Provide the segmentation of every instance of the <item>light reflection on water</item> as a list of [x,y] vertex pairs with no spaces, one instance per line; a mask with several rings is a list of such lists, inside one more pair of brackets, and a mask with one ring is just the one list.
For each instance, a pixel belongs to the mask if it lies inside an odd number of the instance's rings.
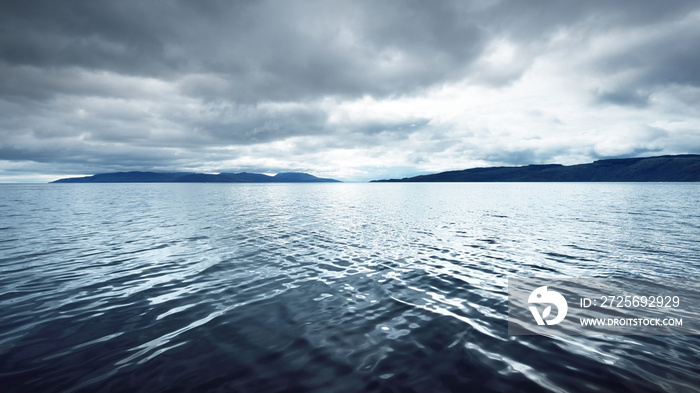
[[483,184],[96,184],[0,185],[0,383],[8,391],[142,390],[343,391],[411,390],[416,391],[699,391],[697,360],[700,347],[696,337],[519,337],[507,335],[507,277],[640,277],[665,279],[700,276],[700,184],[585,184],[579,183]]

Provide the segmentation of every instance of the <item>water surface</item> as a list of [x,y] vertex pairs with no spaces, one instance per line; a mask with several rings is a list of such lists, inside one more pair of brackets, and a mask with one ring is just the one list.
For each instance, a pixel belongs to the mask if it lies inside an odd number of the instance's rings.
[[0,384],[4,391],[313,391],[317,392],[398,391],[432,392],[451,391],[600,391],[700,391],[699,337],[619,336],[528,337],[507,335],[507,277],[640,277],[667,280],[700,276],[700,184],[644,183],[379,184],[88,184],[0,185]]

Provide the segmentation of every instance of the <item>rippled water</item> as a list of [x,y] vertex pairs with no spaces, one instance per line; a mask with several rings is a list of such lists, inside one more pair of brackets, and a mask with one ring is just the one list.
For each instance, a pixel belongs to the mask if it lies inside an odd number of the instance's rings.
[[486,184],[96,184],[0,185],[0,386],[3,392],[22,391],[402,391],[430,392],[451,391],[700,391],[700,336],[572,336],[568,337],[512,336],[507,335],[507,277],[700,277],[700,184]]

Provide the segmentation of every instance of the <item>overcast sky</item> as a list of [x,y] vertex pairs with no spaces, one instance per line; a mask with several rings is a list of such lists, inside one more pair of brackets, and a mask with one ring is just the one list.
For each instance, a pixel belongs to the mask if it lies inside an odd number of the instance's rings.
[[574,164],[607,158],[700,152],[700,2],[696,1],[343,1],[53,1],[0,1],[0,181],[49,181],[60,177],[129,170],[274,173],[293,170],[350,181],[406,176],[480,166],[550,163]]

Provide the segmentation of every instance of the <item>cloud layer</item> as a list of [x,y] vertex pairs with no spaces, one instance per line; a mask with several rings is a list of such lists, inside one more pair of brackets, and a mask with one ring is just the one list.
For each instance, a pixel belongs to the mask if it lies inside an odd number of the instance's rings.
[[478,166],[558,162],[566,164],[611,157],[700,152],[700,5],[693,1],[641,2],[482,1],[478,2],[344,1],[202,1],[66,1],[11,2],[3,6],[0,24],[0,181],[46,180],[61,176],[125,170],[252,171],[267,172],[299,170],[346,180],[367,180]]

